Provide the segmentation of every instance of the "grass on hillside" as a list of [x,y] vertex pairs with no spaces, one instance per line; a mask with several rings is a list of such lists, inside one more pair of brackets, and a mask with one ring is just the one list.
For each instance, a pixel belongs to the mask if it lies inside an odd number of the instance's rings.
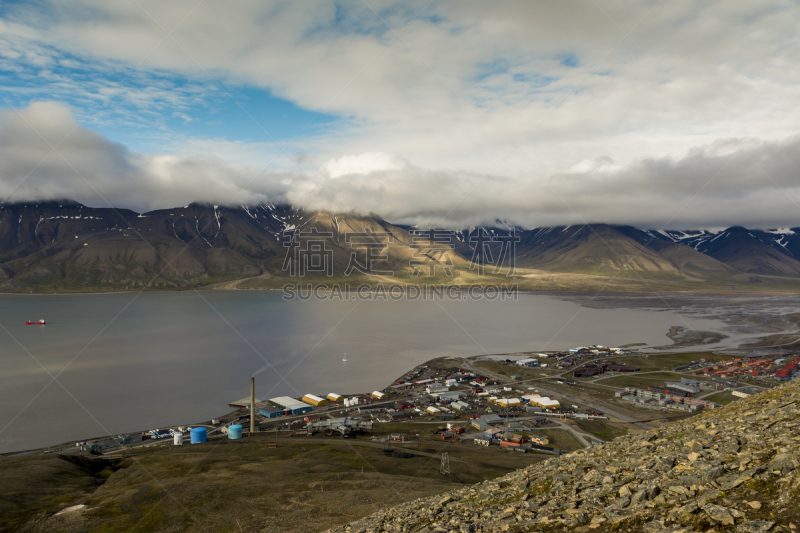
[[62,459],[55,455],[37,456],[29,455],[6,457],[0,459],[0,476],[3,480],[0,490],[0,531],[19,531],[21,525],[35,516],[67,505],[71,502],[89,495],[102,483],[102,477],[93,475],[72,463]]
[[[187,530],[224,531],[259,531],[268,526],[276,531],[320,531],[361,517],[391,505],[502,475],[543,459],[531,454],[509,454],[479,446],[441,441],[424,443],[418,451],[394,445],[392,455],[384,452],[382,443],[373,443],[362,437],[356,439],[299,437],[279,440],[277,448],[267,447],[272,438],[234,441],[220,440],[200,445],[170,446],[143,449],[124,455],[115,472],[109,470],[93,475],[54,455],[1,458],[0,471],[6,481],[0,488],[0,531],[136,532]],[[52,517],[57,510],[79,504],[87,505],[89,510]],[[439,474],[441,452],[449,452],[451,475]],[[38,514],[36,524],[29,521]]]
[[509,378],[513,375],[519,375],[521,381],[537,378],[544,377],[553,372],[548,368],[530,368],[507,364],[505,365],[498,361],[490,360],[481,360],[472,363],[472,367],[478,370],[484,370],[493,374],[502,376]]
[[425,364],[429,369],[434,370],[441,371],[456,372],[461,370],[460,360],[456,359],[452,359],[447,357],[441,357],[429,361]]
[[626,387],[645,388],[649,386],[662,387],[666,381],[673,382],[679,382],[682,375],[669,372],[656,372],[646,374],[636,373],[632,373],[599,380],[598,383],[614,386],[622,388]]
[[693,361],[701,358],[719,360],[723,358],[719,355],[715,355],[709,352],[695,352],[691,353],[659,354],[654,354],[646,356],[628,356],[613,358],[614,361],[637,367],[643,371],[658,370],[670,370],[673,368],[689,364]]
[[705,398],[705,400],[711,401],[721,405],[726,405],[741,399],[735,396],[730,392],[720,392]]
[[624,424],[608,422],[597,420],[575,420],[576,425],[585,432],[595,435],[600,438],[607,441],[629,433]]
[[538,431],[532,435],[537,435],[542,434],[548,438],[549,442],[548,446],[568,451],[572,451],[582,449],[583,446],[569,431],[560,429],[552,429],[548,430]]

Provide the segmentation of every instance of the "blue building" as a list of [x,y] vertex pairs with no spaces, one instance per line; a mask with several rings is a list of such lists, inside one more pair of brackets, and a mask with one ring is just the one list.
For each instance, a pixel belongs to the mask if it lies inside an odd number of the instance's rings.
[[265,417],[270,418],[275,418],[283,415],[283,409],[278,407],[268,406],[259,409],[259,414]]

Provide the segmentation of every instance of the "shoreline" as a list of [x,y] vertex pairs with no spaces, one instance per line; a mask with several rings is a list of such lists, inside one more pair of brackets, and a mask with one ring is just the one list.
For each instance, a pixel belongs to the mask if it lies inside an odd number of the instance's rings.
[[[228,407],[234,409],[221,415],[199,422],[169,426],[165,426],[161,428],[149,428],[139,431],[120,433],[126,436],[137,435],[157,429],[176,429],[180,427],[217,427],[210,423],[215,420],[219,420],[219,425],[223,425],[242,416],[249,415],[249,409],[244,407],[235,408],[229,403]],[[8,452],[0,453],[0,459],[7,457],[26,455],[57,453],[77,453],[78,451],[75,446],[70,446],[68,441],[54,445]],[[511,353],[483,355],[474,355],[466,357],[439,357],[427,360],[406,371],[393,381],[395,382],[415,369],[421,367],[427,367],[435,361],[446,359],[453,359],[469,366],[469,362],[475,362],[487,357],[525,356],[529,352],[511,352]],[[341,408],[332,411],[338,413],[342,411],[348,413],[367,405],[374,406],[386,403],[394,403],[395,399],[367,404],[360,404],[356,407]],[[78,442],[87,442],[87,447],[94,441],[117,439],[117,435],[105,435],[83,439]],[[305,415],[280,416],[280,421],[302,420]],[[142,442],[153,441],[147,445],[171,443],[170,438],[164,439],[148,439]],[[347,396],[366,396],[371,394],[370,392],[351,393]],[[330,412],[326,410],[318,412],[313,411],[307,414],[321,415]],[[388,390],[391,384],[387,384],[382,390]],[[256,397],[256,402],[264,402]],[[117,449],[122,449],[124,445],[119,445]],[[554,377],[561,374],[553,374]]]
[[[665,334],[672,344],[659,346],[645,347],[629,347],[645,356],[652,355],[669,355],[674,349],[675,353],[685,352],[689,349],[711,353],[742,356],[748,351],[765,351],[774,350],[777,346],[766,346],[758,347],[739,344],[736,348],[723,346],[710,345],[695,341],[706,336],[704,335],[691,335],[688,343],[677,342],[670,334],[674,328],[683,329],[679,326],[672,326],[669,331]],[[528,294],[537,294],[547,296],[573,298],[577,296],[585,297],[585,293],[578,293],[571,291],[523,291]],[[64,447],[65,442],[54,446],[44,446],[1,453],[0,457],[32,453],[41,450]],[[495,357],[502,357],[518,355],[528,355],[548,350],[532,350],[517,351],[489,354]],[[642,303],[647,307],[647,302],[630,302],[630,305],[624,303],[620,306],[633,309],[642,308]],[[459,360],[468,361],[486,356],[486,354],[476,354],[469,356],[454,358]],[[232,416],[239,410],[235,409],[213,417],[222,419]],[[628,293],[622,293],[617,295],[634,299],[639,297]],[[439,358],[434,358],[418,364],[426,365]],[[82,440],[94,440],[107,438],[110,436],[105,436]],[[137,431],[124,434],[137,434],[142,432]],[[697,295],[702,298],[707,298],[707,295]],[[705,332],[690,332],[697,334],[702,334]],[[98,293],[102,294],[120,294],[118,293]],[[175,291],[157,291],[161,292],[177,292]],[[177,425],[164,427],[179,427]],[[582,306],[582,302],[575,302]],[[612,297],[609,293],[606,297]],[[619,345],[624,347],[629,345]]]
[[[175,289],[159,288],[148,288],[132,290],[45,292],[28,292],[20,291],[14,292],[0,291],[0,296],[61,296],[106,295],[148,293],[207,292],[263,292],[284,291],[284,287],[276,288],[254,288],[220,287],[210,285],[201,287],[191,287]],[[688,289],[667,290],[658,291],[669,297],[774,297],[785,297],[800,296],[800,291],[711,291],[707,292]],[[460,285],[436,285],[386,284],[381,283],[374,285],[361,284],[369,288],[364,292],[374,292],[378,290],[414,288],[440,289],[445,291],[449,288],[462,291],[472,288],[483,288],[492,285],[482,284]],[[568,295],[584,295],[598,292],[592,288],[556,289],[517,289],[513,293],[520,294]],[[602,297],[653,297],[653,290],[631,290],[602,291]],[[288,284],[296,287],[318,285],[325,283]],[[359,293],[358,284],[343,293]],[[336,292],[331,289],[314,289],[325,294]],[[236,282],[221,282],[226,284]]]
[[[472,370],[472,364],[485,360],[500,360],[512,357],[525,357],[537,353],[556,353],[556,352],[531,351],[473,355],[465,357],[438,357],[425,361],[406,371],[393,381],[393,384],[418,368],[425,367],[429,368],[436,362],[453,360],[459,368]],[[184,433],[191,427],[204,427],[218,429],[250,413],[248,407],[238,407],[229,403],[228,407],[233,409],[215,417],[199,422],[178,424],[156,428],[151,428],[118,434],[128,437],[141,435],[157,429],[172,429],[185,428]],[[41,453],[84,453],[68,442],[53,445],[1,453],[0,458]],[[312,411],[308,413],[280,417],[278,423],[301,420],[308,415],[321,415],[344,412],[343,417],[363,406],[377,406],[398,401],[394,399],[360,404],[356,407],[341,408],[332,410]],[[645,353],[635,348],[628,355],[604,356],[609,358],[622,357],[648,357],[662,355],[669,356],[670,352]],[[582,361],[570,367],[537,379],[558,379],[586,362]],[[104,435],[82,439],[78,442],[86,442],[87,448],[94,442],[117,439],[119,435]],[[172,443],[169,437],[164,439],[147,439],[140,442],[147,442],[147,446]],[[370,397],[370,392],[350,393],[346,396]],[[113,448],[111,453],[124,449],[125,444],[120,444]],[[389,390],[392,384],[388,384],[379,390]],[[273,431],[296,431],[291,428],[284,430],[277,429]],[[266,401],[256,398],[256,403]],[[529,380],[523,380],[516,383],[523,383]],[[677,342],[674,347],[681,347]]]

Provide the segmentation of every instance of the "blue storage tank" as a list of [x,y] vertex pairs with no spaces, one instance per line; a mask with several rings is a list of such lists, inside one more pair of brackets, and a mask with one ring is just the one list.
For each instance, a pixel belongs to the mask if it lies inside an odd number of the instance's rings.
[[193,444],[199,443],[206,442],[207,438],[207,432],[206,428],[200,427],[190,429],[190,443]]
[[232,425],[228,427],[228,439],[240,439],[242,436],[242,426],[237,424],[238,425]]

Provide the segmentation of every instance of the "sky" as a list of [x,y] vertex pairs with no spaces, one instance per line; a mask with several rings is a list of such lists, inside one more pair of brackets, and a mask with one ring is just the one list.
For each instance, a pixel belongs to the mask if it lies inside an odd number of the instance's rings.
[[660,229],[800,226],[800,3],[786,0],[761,1],[509,2],[432,1],[272,2],[41,0],[0,3],[0,198],[5,202],[68,197],[94,207],[116,206],[142,211],[200,202],[229,205],[284,201],[303,208],[378,215],[392,222],[454,228],[500,223],[528,227],[601,222]]

